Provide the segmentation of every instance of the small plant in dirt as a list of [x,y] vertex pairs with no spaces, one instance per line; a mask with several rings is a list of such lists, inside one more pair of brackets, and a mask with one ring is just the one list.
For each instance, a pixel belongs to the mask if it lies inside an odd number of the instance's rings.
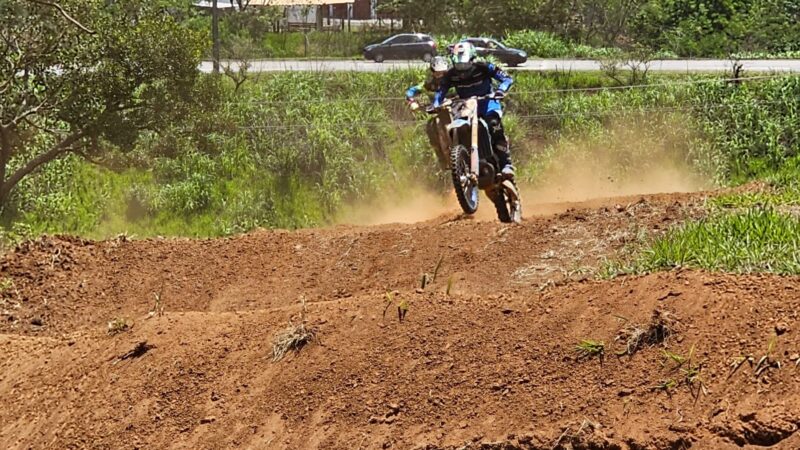
[[583,448],[586,435],[590,435],[601,426],[585,418],[573,433],[572,430],[572,425],[566,427],[562,433],[553,444],[552,449],[560,449]]
[[690,391],[695,399],[699,398],[700,393],[707,394],[707,392],[704,381],[701,377],[702,365],[694,365],[690,364],[684,369],[682,369],[683,375],[683,381]]
[[671,362],[675,364],[675,367],[680,367],[686,362],[686,358],[678,354],[671,352],[667,350],[664,350],[663,353],[664,360],[663,364],[665,365]]
[[589,340],[583,340],[578,344],[576,346],[576,350],[578,354],[578,359],[581,359],[597,357],[602,360],[605,354],[605,343],[601,341]]
[[428,286],[428,284],[432,283],[432,279],[430,274],[426,273],[422,273],[421,281],[420,285],[423,290]]
[[652,388],[652,390],[657,391],[661,391],[665,392],[669,395],[671,395],[671,392],[678,386],[678,382],[673,379],[667,379]]
[[[407,300],[402,300],[397,304],[398,318],[401,323],[405,318],[410,308],[409,304]],[[383,318],[385,319],[388,310],[395,302],[395,292],[387,292],[385,295],[387,300],[383,312]]]
[[398,318],[400,322],[403,322],[409,310],[409,305],[407,301],[403,300],[398,306]]
[[133,325],[123,318],[115,318],[108,322],[107,329],[108,334],[113,336],[124,332],[129,330]]
[[772,369],[780,369],[781,365],[780,361],[773,359],[772,355],[777,343],[777,338],[773,337],[769,342],[766,352],[759,360],[756,364],[754,371],[755,376],[758,378],[766,372]]
[[154,304],[148,314],[148,318],[156,316],[162,317],[164,313],[164,305],[162,299],[164,289],[163,286],[158,293],[153,293],[154,297]]
[[731,366],[730,364],[731,369],[726,379],[730,379],[740,368],[745,362],[749,362],[750,366],[752,367],[755,361],[752,356],[739,356],[741,357],[736,357],[732,359]]
[[421,281],[421,289],[425,290],[427,286],[435,282],[439,274],[442,264],[444,260],[444,255],[441,255],[437,261],[437,262],[433,269],[432,274],[427,272],[422,274]]
[[12,290],[15,286],[13,280],[10,278],[3,278],[0,282],[0,295],[1,295]]
[[[780,369],[782,366],[780,361],[773,358],[774,349],[777,343],[777,338],[773,337],[768,343],[766,353],[756,362],[755,358],[751,355],[737,357],[732,359],[730,367],[731,369],[726,379],[730,379],[744,364],[745,362],[749,363],[756,378],[759,378],[767,372],[774,369]],[[800,359],[798,359],[795,365],[800,365]]]
[[307,345],[317,340],[317,330],[309,325],[306,316],[306,306],[305,299],[301,299],[302,307],[297,324],[291,318],[287,328],[277,333],[273,341],[272,358],[273,362],[281,361],[289,351],[298,352]]
[[701,375],[703,364],[696,361],[694,357],[695,348],[694,344],[690,350],[688,356],[685,357],[679,354],[664,350],[664,365],[672,364],[671,371],[680,371],[681,377],[676,380],[667,380],[674,382],[672,388],[683,385],[687,386],[695,400],[702,394],[708,393]]
[[444,260],[444,255],[441,255],[437,262],[437,264],[435,265],[431,279],[431,283],[435,282],[437,278],[443,262]]

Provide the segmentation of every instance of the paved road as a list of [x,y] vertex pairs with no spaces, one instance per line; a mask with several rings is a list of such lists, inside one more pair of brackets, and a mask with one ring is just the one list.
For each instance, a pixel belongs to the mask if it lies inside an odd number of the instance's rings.
[[[259,60],[252,63],[251,71],[258,72],[302,71],[338,71],[383,72],[400,69],[424,67],[425,63],[414,61],[395,61],[379,63],[361,60]],[[732,64],[730,60],[660,60],[650,63],[650,70],[656,72],[726,72],[731,70]],[[515,70],[540,71],[595,71],[600,69],[600,63],[596,61],[585,60],[537,59],[528,62]],[[746,72],[800,72],[800,60],[741,60]],[[199,68],[204,72],[211,72],[212,64],[205,60]]]

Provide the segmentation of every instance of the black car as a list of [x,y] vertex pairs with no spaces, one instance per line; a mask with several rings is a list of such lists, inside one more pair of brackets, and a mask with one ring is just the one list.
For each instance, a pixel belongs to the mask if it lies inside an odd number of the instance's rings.
[[469,38],[462,40],[472,44],[476,49],[478,55],[482,57],[490,56],[501,62],[510,66],[517,66],[526,62],[528,58],[527,53],[521,50],[507,47],[496,40],[489,38]]
[[363,51],[365,59],[370,59],[379,63],[389,59],[421,59],[427,62],[431,60],[437,54],[436,49],[436,44],[430,35],[423,34],[397,34],[379,43],[366,46]]

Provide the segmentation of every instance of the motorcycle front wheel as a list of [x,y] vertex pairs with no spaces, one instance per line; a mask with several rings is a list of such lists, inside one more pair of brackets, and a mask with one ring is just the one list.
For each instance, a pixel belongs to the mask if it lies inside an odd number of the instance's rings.
[[464,145],[456,145],[451,148],[451,170],[453,183],[458,201],[465,214],[473,214],[477,211],[479,202],[479,191],[476,179],[470,176],[470,152]]
[[509,223],[521,223],[522,219],[522,212],[521,197],[518,189],[514,182],[506,179],[502,184],[503,188],[502,190],[505,204],[508,214]]
[[505,180],[494,190],[488,195],[494,204],[497,212],[498,219],[503,223],[521,223],[522,219],[522,209],[520,196],[518,190],[513,182],[509,180]]

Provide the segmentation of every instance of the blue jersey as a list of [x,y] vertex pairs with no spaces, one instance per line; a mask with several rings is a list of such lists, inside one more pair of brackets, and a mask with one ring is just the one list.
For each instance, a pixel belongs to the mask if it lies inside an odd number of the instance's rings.
[[513,79],[505,72],[493,64],[477,60],[469,70],[465,71],[458,71],[451,68],[443,78],[441,85],[434,98],[434,104],[438,106],[445,97],[450,88],[455,88],[457,93],[460,98],[467,98],[475,96],[485,96],[493,93],[493,85],[492,80],[496,80],[500,83],[497,89],[505,92],[510,88],[513,83]]

